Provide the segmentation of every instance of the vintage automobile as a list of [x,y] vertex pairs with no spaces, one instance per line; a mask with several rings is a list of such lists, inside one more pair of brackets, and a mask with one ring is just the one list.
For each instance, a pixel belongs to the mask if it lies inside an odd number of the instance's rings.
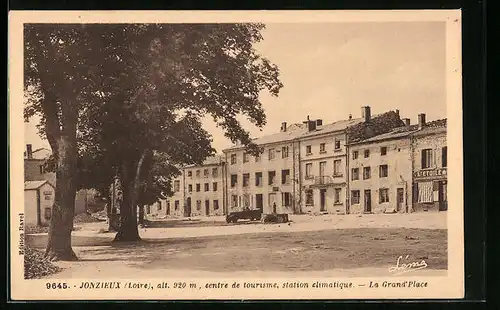
[[229,223],[235,223],[240,219],[259,220],[261,219],[262,211],[261,209],[257,209],[251,210],[252,209],[248,209],[242,211],[232,212],[226,216],[226,222]]

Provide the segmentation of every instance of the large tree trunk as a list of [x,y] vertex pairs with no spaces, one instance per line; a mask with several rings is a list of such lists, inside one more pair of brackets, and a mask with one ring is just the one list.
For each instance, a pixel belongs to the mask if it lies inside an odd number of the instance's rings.
[[145,214],[144,209],[144,205],[141,205],[137,208],[139,208],[138,217],[138,223],[142,225],[144,225],[144,216]]
[[123,194],[123,202],[121,212],[121,223],[120,230],[115,237],[114,242],[124,241],[126,242],[142,240],[141,239],[138,232],[137,217],[137,207],[141,170],[148,151],[145,151],[138,162],[135,171],[127,164],[122,165],[122,172],[123,184],[122,188]]
[[69,139],[62,135],[57,141],[57,162],[55,200],[53,206],[47,245],[45,255],[51,260],[76,260],[77,258],[71,247],[71,233],[73,228],[73,224],[76,190],[76,177],[77,171],[76,162],[77,150],[76,141]]

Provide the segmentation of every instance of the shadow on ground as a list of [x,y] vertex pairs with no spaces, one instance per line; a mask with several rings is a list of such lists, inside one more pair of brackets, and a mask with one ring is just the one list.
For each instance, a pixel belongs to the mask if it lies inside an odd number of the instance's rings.
[[241,220],[236,223],[227,223],[223,221],[200,219],[171,219],[167,220],[147,220],[144,224],[146,228],[167,228],[190,227],[213,227],[224,226],[247,225],[253,225],[260,224],[260,221],[255,221]]
[[141,242],[124,244],[107,242],[91,249],[81,249],[78,254],[84,260],[97,260],[101,259],[133,262],[133,267],[147,269],[165,268],[174,269],[186,269],[221,272],[266,270],[271,271],[314,271],[340,268],[383,267],[394,265],[398,257],[409,255],[409,259],[416,261],[425,260],[430,269],[447,269],[447,231],[434,229],[367,229],[326,230],[322,231],[282,233],[268,233],[165,239],[146,239]]

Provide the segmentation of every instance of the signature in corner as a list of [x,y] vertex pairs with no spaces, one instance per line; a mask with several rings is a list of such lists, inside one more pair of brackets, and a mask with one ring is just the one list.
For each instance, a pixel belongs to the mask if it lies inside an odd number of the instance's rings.
[[404,263],[404,260],[408,260],[410,255],[406,255],[403,259],[403,256],[399,256],[397,260],[396,265],[389,268],[389,272],[395,274],[393,275],[397,275],[422,269],[427,268],[428,266],[425,260],[413,262]]

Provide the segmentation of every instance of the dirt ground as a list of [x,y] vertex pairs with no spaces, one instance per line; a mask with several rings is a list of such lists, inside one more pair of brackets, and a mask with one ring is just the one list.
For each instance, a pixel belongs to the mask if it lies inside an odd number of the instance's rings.
[[[195,276],[219,277],[238,276],[276,276],[281,274],[308,275],[363,276],[388,275],[388,266],[395,265],[398,255],[410,255],[410,259],[427,261],[429,268],[419,271],[419,275],[445,273],[447,268],[447,242],[446,213],[423,213],[421,214],[318,216],[293,216],[290,224],[271,225],[252,222],[243,222],[235,224],[226,224],[223,218],[194,218],[190,220],[173,219],[156,222],[139,231],[145,241],[134,244],[112,244],[113,233],[97,233],[106,225],[102,223],[87,223],[82,225],[82,229],[73,233],[74,250],[81,260],[77,262],[58,262],[57,265],[63,268],[63,272],[50,276],[55,278],[78,277],[94,278],[103,277],[162,277],[178,274],[184,276],[191,273]],[[33,246],[44,247],[46,240],[44,234],[29,236],[27,243]]]

